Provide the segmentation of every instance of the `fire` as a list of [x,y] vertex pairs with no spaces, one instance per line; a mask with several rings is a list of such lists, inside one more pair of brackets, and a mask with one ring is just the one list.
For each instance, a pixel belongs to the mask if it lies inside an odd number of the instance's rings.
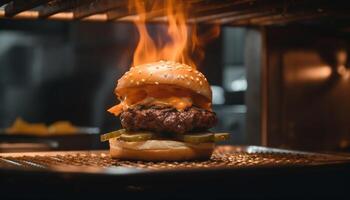
[[[184,63],[196,68],[195,61],[199,61],[205,57],[202,49],[205,43],[210,39],[219,35],[220,31],[219,26],[214,26],[214,28],[210,30],[203,36],[197,36],[197,27],[194,25],[190,26],[186,24],[187,14],[191,6],[187,1],[167,0],[156,1],[143,0],[129,0],[129,9],[134,9],[139,17],[135,22],[139,35],[139,39],[133,58],[132,66],[135,66],[161,60],[166,60]],[[148,18],[155,13],[160,13],[165,15],[167,19],[167,29],[165,34],[160,31],[159,32],[156,39],[151,37],[148,31],[146,23]],[[193,59],[194,56],[197,60]]]

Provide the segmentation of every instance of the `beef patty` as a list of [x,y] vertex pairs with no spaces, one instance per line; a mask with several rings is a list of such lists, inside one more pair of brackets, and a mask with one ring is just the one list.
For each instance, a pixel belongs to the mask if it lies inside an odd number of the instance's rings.
[[174,108],[151,107],[147,108],[139,106],[140,107],[131,108],[121,113],[120,117],[122,126],[126,129],[132,131],[145,130],[157,132],[178,133],[184,133],[193,131],[197,131],[206,130],[212,127],[216,124],[217,120],[216,114],[213,112],[201,109],[193,106],[188,108],[183,111],[179,111]]

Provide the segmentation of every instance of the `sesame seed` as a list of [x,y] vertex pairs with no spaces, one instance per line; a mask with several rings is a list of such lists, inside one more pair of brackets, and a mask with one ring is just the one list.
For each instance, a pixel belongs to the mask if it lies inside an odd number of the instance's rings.
[[138,70],[138,74],[141,74],[141,70]]
[[133,81],[135,80],[130,80],[131,83],[135,82]]
[[187,71],[191,72],[193,70],[191,69],[187,69]]
[[201,84],[199,85],[202,85],[202,81],[198,82]]
[[187,79],[188,75],[187,74],[184,75]]
[[194,77],[192,76],[190,76],[191,80],[194,80]]
[[199,81],[199,78],[197,76],[196,81]]
[[155,82],[156,85],[159,85],[159,82]]
[[137,81],[136,84],[139,85],[139,81]]
[[198,91],[196,92],[199,94],[202,92]]
[[142,82],[145,82],[145,79],[141,79]]

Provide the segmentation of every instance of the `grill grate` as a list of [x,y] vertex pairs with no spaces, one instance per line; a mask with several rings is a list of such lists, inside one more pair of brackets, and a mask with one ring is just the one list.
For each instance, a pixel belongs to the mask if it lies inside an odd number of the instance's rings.
[[154,162],[132,161],[123,161],[110,158],[107,151],[76,152],[60,152],[38,153],[14,153],[0,154],[0,168],[22,168],[49,169],[53,167],[63,166],[80,167],[96,167],[100,168],[117,167],[122,167],[138,169],[149,169],[153,170],[162,169],[204,168],[228,168],[239,168],[265,166],[283,166],[312,165],[325,164],[330,163],[347,161],[347,158],[325,154],[318,154],[298,152],[265,148],[261,147],[246,147],[220,146],[215,150],[211,160],[205,161],[168,162]]
[[[182,4],[186,4],[196,9],[191,9],[191,14],[190,12],[188,22],[198,22],[222,24],[235,25],[262,25],[281,24],[295,22],[302,22],[306,20],[319,20],[328,17],[338,18],[346,20],[348,17],[348,8],[344,2],[339,1],[317,0],[302,1],[288,0],[213,0],[182,0]],[[0,0],[0,17],[11,18],[39,19],[74,20],[113,21],[132,21],[138,19],[133,8],[128,9],[128,0]],[[154,11],[146,10],[147,21],[157,22],[166,20],[164,9]],[[150,7],[156,0],[148,0],[144,2]]]

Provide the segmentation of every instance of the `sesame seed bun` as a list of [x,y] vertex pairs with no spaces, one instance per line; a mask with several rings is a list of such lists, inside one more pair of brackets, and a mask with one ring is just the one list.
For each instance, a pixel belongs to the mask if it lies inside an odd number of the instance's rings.
[[164,140],[149,140],[142,142],[126,142],[118,140],[115,138],[109,140],[110,146],[110,156],[113,158],[127,160],[159,161],[172,161],[195,160],[199,160],[208,159],[211,157],[214,147],[214,143],[191,144],[178,141]]
[[207,80],[204,75],[197,70],[187,65],[175,62],[169,61],[160,61],[158,62],[150,63],[133,67],[120,78],[117,85],[115,91],[118,96],[122,96],[125,89],[133,87],[139,87],[145,85],[169,85],[181,87],[187,89],[204,97],[211,102],[212,100],[212,92],[209,84]]
[[[184,106],[192,106],[192,103],[202,109],[211,109],[212,93],[210,86],[204,75],[194,68],[184,64],[170,61],[161,61],[145,64],[133,67],[119,79],[115,92],[122,103],[116,107],[113,113],[120,113],[121,109],[125,109],[124,105],[133,105],[139,103],[142,98],[148,99],[148,95],[153,98],[157,98],[159,94],[172,95],[181,97],[181,92],[187,98],[191,98],[191,103]],[[172,140],[149,140],[141,142],[126,142],[113,138],[109,140],[110,146],[110,154],[112,158],[131,160],[158,161],[179,161],[186,160],[209,159],[214,149],[214,143],[209,143],[193,144]],[[133,97],[139,101],[130,100]],[[146,92],[146,97],[141,95]],[[165,87],[170,90],[164,90]],[[173,104],[169,104],[177,108]],[[149,121],[153,119],[145,119]]]

